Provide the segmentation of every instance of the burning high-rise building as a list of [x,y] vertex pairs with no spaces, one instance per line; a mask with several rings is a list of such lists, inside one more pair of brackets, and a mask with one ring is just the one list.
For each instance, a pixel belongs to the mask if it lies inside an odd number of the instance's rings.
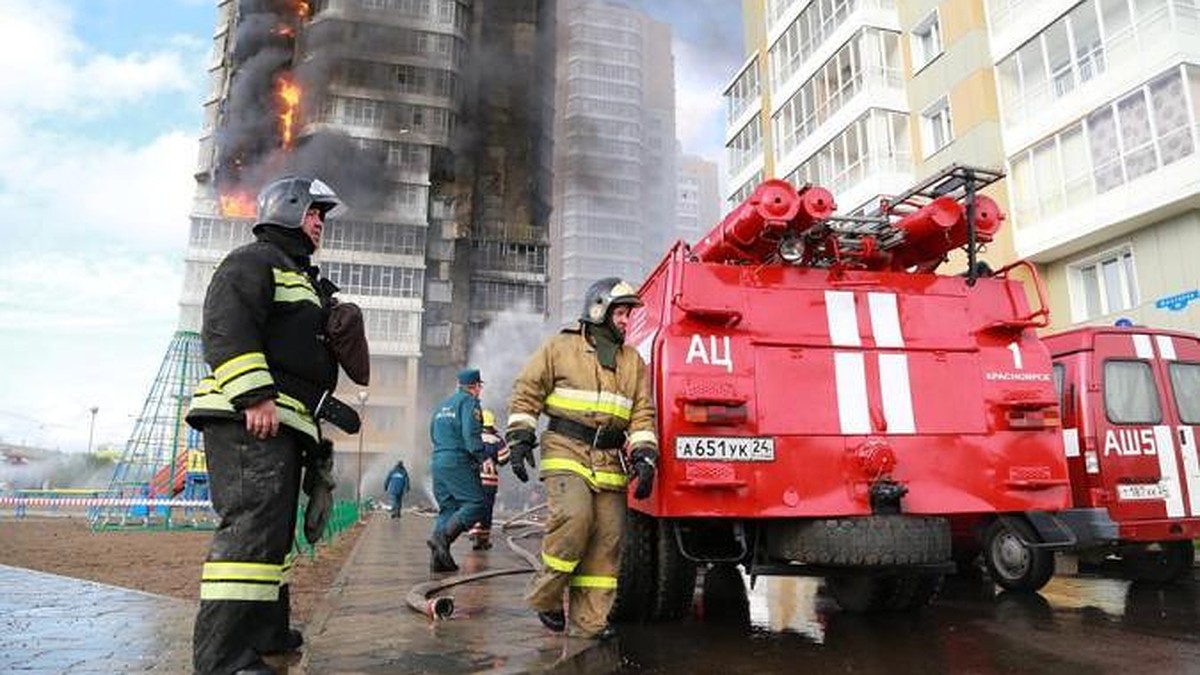
[[372,354],[372,379],[367,395],[348,387],[340,398],[365,408],[365,451],[391,454],[424,447],[429,403],[453,388],[453,371],[465,364],[472,340],[497,312],[519,310],[541,318],[546,310],[546,248],[550,198],[550,138],[553,101],[555,0],[310,0],[220,0],[202,133],[180,327],[198,330],[204,293],[215,266],[231,248],[251,239],[255,193],[265,181],[290,171],[315,175],[334,187],[350,209],[327,225],[317,263],[342,290],[340,297],[363,307]]

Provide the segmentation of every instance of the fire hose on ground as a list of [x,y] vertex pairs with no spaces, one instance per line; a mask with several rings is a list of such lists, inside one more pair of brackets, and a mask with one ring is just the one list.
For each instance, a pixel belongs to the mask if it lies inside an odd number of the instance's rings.
[[406,596],[406,604],[413,610],[435,620],[449,619],[454,613],[454,596],[438,594],[449,588],[494,577],[534,572],[538,565],[538,559],[535,554],[520,546],[516,541],[538,534],[543,523],[527,518],[532,514],[545,508],[547,504],[543,503],[528,509],[503,522],[500,528],[505,533],[517,528],[530,528],[523,531],[506,536],[506,542],[511,550],[527,563],[528,567],[511,567],[453,576],[417,584],[410,589]]

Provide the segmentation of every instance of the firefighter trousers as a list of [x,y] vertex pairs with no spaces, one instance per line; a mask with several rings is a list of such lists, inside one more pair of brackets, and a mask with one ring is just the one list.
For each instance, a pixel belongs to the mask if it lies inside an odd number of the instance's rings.
[[573,475],[553,475],[544,478],[549,514],[542,546],[542,567],[531,582],[527,597],[530,606],[537,611],[562,610],[564,590],[569,589],[569,634],[581,637],[592,637],[606,626],[616,592],[626,508],[625,491],[593,491],[582,477]]
[[262,441],[248,434],[242,421],[211,421],[204,426],[204,442],[213,506],[220,519],[202,573],[200,607],[194,626],[193,667],[199,675],[231,673],[258,662],[261,654],[280,650],[288,630],[289,596],[285,578],[290,566],[304,448],[309,444],[305,438],[282,426],[277,436]]
[[439,509],[434,531],[443,533],[451,543],[456,537],[481,519],[484,511],[484,500],[483,489],[478,475],[479,466],[466,450],[460,451],[438,451],[434,453],[432,465],[433,490]]

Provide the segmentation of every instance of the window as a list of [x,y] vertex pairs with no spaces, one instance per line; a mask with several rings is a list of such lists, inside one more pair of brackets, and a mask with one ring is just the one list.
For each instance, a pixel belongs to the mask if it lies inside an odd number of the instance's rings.
[[1119,424],[1156,424],[1161,422],[1161,411],[1152,371],[1149,363],[1142,361],[1109,360],[1104,363],[1104,394],[1106,411],[1109,421]]
[[927,108],[922,114],[922,137],[924,148],[924,156],[929,157],[950,143],[953,139],[952,124],[948,99],[944,96]]
[[1076,321],[1084,321],[1131,308],[1141,303],[1130,248],[1126,247],[1116,252],[1110,252],[1082,263],[1070,266],[1069,273],[1072,280],[1072,309]]
[[913,68],[914,72],[918,71],[942,53],[942,44],[938,11],[935,9],[912,29],[910,38],[913,57]]
[[1185,424],[1200,424],[1200,364],[1192,363],[1170,363],[1169,368],[1169,373],[1174,396],[1181,421]]
[[1064,398],[1065,366],[1061,363],[1055,362],[1052,366],[1052,375],[1060,409],[1065,406]]

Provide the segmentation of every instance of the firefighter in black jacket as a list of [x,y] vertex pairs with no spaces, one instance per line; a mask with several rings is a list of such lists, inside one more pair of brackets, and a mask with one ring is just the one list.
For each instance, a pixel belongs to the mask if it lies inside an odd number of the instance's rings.
[[323,446],[314,413],[323,392],[332,392],[337,380],[337,363],[326,342],[325,327],[331,301],[308,258],[318,247],[325,216],[342,202],[321,180],[289,176],[268,184],[258,195],[255,241],[230,252],[217,269],[208,288],[203,309],[202,342],[204,357],[213,372],[197,386],[187,420],[203,432],[213,505],[220,518],[202,574],[200,607],[194,627],[194,666],[197,673],[273,673],[261,658],[263,654],[297,650],[303,638],[288,626],[287,574],[289,567],[305,453],[315,453]]

